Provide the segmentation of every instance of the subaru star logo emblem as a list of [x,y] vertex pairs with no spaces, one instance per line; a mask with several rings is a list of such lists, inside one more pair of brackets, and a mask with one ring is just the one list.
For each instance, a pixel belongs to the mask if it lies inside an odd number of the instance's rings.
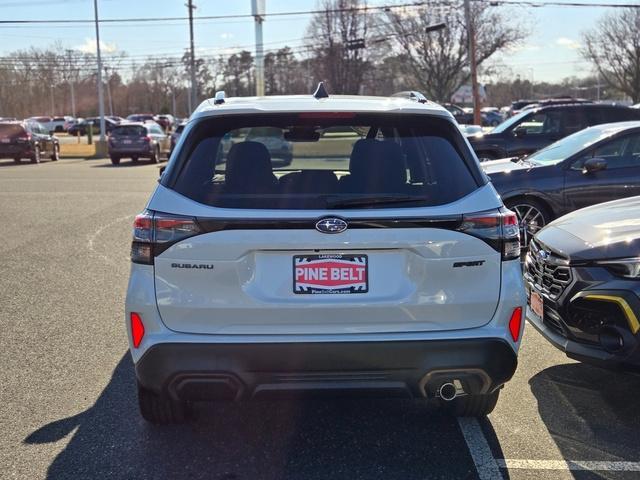
[[549,252],[548,252],[544,250],[540,250],[538,253],[539,257],[544,260],[546,260],[549,256]]
[[342,219],[338,218],[325,218],[318,221],[315,226],[318,231],[322,233],[335,234],[344,232],[348,226],[346,221]]

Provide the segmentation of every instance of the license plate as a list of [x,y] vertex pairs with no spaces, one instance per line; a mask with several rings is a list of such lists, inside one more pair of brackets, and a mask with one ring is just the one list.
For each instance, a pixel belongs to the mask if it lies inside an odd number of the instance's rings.
[[368,292],[368,255],[318,254],[320,255],[297,255],[293,257],[293,293],[298,294],[355,294]]
[[7,138],[2,138],[1,140],[0,138],[0,143],[10,143],[11,141],[11,139]]
[[544,304],[543,297],[534,291],[531,292],[530,303],[532,312],[542,319],[544,316]]
[[132,140],[126,140],[126,139],[121,143],[126,144],[132,144]]

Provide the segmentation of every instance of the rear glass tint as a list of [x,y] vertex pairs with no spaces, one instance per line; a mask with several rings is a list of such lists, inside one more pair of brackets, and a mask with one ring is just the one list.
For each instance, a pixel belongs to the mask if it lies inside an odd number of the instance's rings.
[[24,129],[21,125],[15,124],[0,124],[0,137],[9,137],[18,136],[25,133]]
[[123,126],[117,127],[112,130],[112,136],[146,136],[147,134],[146,130],[144,127],[137,125],[131,125],[129,126]]
[[294,115],[264,115],[219,117],[199,123],[191,129],[173,168],[178,171],[167,186],[192,199],[208,205],[227,208],[299,209],[408,207],[441,205],[455,201],[475,190],[479,185],[471,172],[467,147],[456,127],[444,119],[422,116],[333,114],[303,113]]

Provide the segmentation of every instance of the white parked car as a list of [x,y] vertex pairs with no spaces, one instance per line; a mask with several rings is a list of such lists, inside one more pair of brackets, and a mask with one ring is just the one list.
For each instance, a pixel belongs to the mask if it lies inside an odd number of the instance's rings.
[[[132,261],[125,311],[131,353],[135,365],[141,415],[152,423],[183,421],[193,400],[235,400],[319,393],[370,393],[411,396],[447,405],[455,415],[483,416],[493,410],[501,388],[515,373],[526,302],[520,264],[519,231],[515,214],[505,209],[449,112],[414,92],[392,97],[327,96],[321,87],[315,95],[225,99],[222,93],[202,103],[187,125],[146,209],[134,219]],[[291,163],[273,162],[268,147],[245,134],[250,128],[277,128],[293,146]],[[221,146],[229,137],[234,140],[228,149]]]

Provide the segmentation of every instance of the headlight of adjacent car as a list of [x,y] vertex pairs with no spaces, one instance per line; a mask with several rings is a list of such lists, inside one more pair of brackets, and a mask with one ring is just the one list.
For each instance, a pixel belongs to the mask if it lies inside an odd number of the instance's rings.
[[598,262],[598,264],[605,267],[617,276],[633,279],[640,279],[640,257],[636,257],[634,258],[629,258],[614,260],[610,260]]

